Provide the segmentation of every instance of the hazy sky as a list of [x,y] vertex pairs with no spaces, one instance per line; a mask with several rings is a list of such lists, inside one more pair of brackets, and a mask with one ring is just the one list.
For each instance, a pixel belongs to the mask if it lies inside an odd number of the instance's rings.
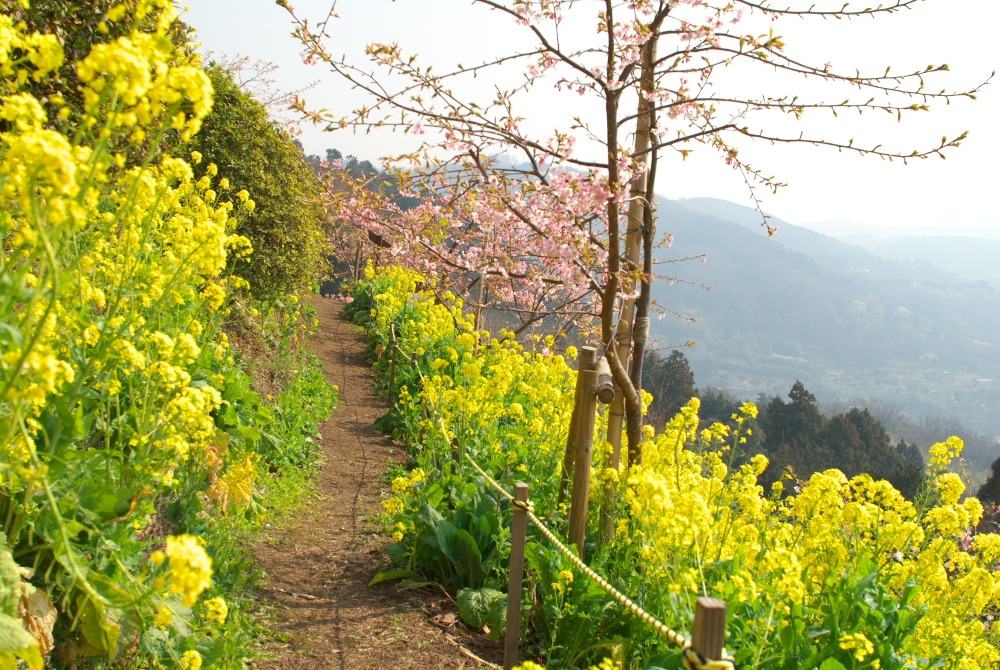
[[[813,121],[830,124],[829,133],[847,137],[876,136],[890,146],[908,150],[969,130],[970,138],[943,161],[937,158],[903,164],[806,147],[758,145],[742,153],[764,171],[790,184],[776,195],[762,193],[765,210],[795,224],[846,218],[875,225],[923,227],[934,223],[950,223],[958,233],[963,222],[995,222],[1000,225],[996,193],[1000,186],[1000,78],[981,91],[979,99],[932,106],[932,112],[898,122],[869,115],[860,120],[868,125],[856,128],[857,119]],[[930,88],[970,89],[1000,67],[1000,41],[994,33],[1000,22],[1000,0],[924,0],[914,9],[872,21],[782,21],[774,29],[785,38],[787,54],[803,54],[816,61],[877,71],[892,63],[893,71],[946,62],[952,71]],[[475,62],[474,54],[506,47],[515,37],[491,13],[470,7],[468,0],[338,0],[331,52],[361,55],[366,41],[397,42],[406,49],[441,65]],[[280,88],[295,89],[315,83],[304,95],[311,105],[344,114],[357,105],[348,89],[319,65],[303,65],[288,13],[270,0],[188,0],[183,19],[196,28],[204,49],[220,55],[243,55],[276,63]],[[717,197],[752,206],[743,180],[707,148],[698,150],[687,161],[671,163],[658,173],[658,192],[669,197]],[[375,138],[346,131],[327,133],[303,125],[301,139],[308,152],[322,154],[330,147],[374,161],[406,144],[405,138]],[[322,18],[330,6],[330,0],[292,0],[301,17]],[[790,0],[784,4],[809,6],[814,0]]]

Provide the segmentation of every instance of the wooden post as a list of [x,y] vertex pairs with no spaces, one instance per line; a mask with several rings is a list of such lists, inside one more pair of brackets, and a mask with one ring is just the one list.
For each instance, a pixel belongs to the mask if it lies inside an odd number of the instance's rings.
[[557,501],[560,505],[565,499],[566,489],[573,477],[578,448],[577,443],[577,431],[580,413],[581,401],[583,394],[582,386],[585,378],[582,371],[587,370],[591,360],[596,360],[596,348],[591,346],[582,346],[580,352],[579,365],[574,397],[574,405],[569,427],[566,446],[561,474]]
[[396,364],[398,349],[395,333],[394,325],[390,332],[391,346],[389,366],[389,372],[388,399],[390,403],[395,404],[396,399],[394,395]]
[[480,272],[478,280],[479,280],[478,293],[478,303],[474,310],[474,322],[476,330],[483,330],[484,326],[482,322],[482,318],[484,306],[486,281],[486,276]]
[[565,501],[566,490],[572,480],[572,473],[574,472],[577,447],[576,429],[579,413],[579,383],[580,377],[578,374],[578,379],[577,390],[574,397],[574,405],[569,424],[567,439],[561,471],[557,500],[557,504],[560,505]]
[[[518,664],[519,656],[520,615],[523,585],[524,553],[526,538],[527,514],[524,509],[515,506],[511,528],[511,545],[509,583],[507,598],[507,616],[504,643],[504,669],[509,670]],[[527,483],[517,482],[515,486],[515,500],[527,503],[529,490]]]
[[363,246],[360,242],[357,244],[352,274],[352,279],[356,282],[361,276],[361,268],[360,266],[362,258],[362,250]]
[[581,350],[581,358],[579,375],[581,379],[578,386],[578,413],[575,431],[577,446],[570,509],[569,541],[577,546],[580,558],[584,557],[588,505],[589,499],[596,403],[596,389],[598,378],[596,367],[596,348],[584,346]]
[[[614,538],[615,526],[615,519],[617,512],[617,486],[615,480],[607,479],[604,483],[601,500],[600,523],[600,534],[601,542],[605,544],[610,542]],[[616,391],[607,358],[603,356],[598,360],[598,399],[605,404],[614,405],[615,401],[623,398],[616,395]],[[613,447],[607,456],[605,467],[617,471],[620,466],[620,456],[621,450]]]
[[692,648],[708,660],[721,660],[724,644],[727,611],[725,602],[715,598],[699,597],[696,602],[696,610],[692,630]]
[[[617,503],[618,489],[617,482],[612,479],[605,479],[602,493],[600,519],[600,537],[603,544],[609,543],[614,539],[615,531],[615,521],[618,512]],[[608,455],[608,461],[604,467],[618,471],[620,467],[620,450],[616,452],[612,450]]]

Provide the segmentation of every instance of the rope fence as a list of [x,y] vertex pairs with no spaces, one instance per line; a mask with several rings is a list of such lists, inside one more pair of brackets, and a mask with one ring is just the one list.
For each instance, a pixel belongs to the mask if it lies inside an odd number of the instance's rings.
[[[585,517],[582,522],[574,516],[582,509],[585,514],[588,491],[574,491],[573,499],[582,499],[582,504],[573,504],[570,527],[570,542],[578,547],[579,555],[570,550],[544,523],[535,513],[533,504],[528,497],[528,484],[521,482],[515,484],[515,494],[511,494],[483,469],[464,449],[462,455],[492,489],[507,499],[515,511],[511,531],[511,550],[507,625],[504,642],[504,669],[509,670],[517,664],[519,655],[521,593],[523,589],[524,553],[527,519],[531,521],[542,534],[548,540],[585,575],[593,581],[634,616],[654,629],[671,643],[681,649],[684,668],[688,670],[736,670],[734,660],[725,653],[724,645],[727,609],[724,602],[715,598],[701,597],[697,598],[691,638],[687,638],[660,621],[594,571],[582,560]],[[580,374],[586,378],[577,390],[578,401],[590,404],[581,414],[582,426],[571,426],[571,432],[593,435],[593,399],[598,397],[606,404],[610,375],[601,368],[592,347],[583,347]],[[581,480],[589,484],[590,456],[586,440],[580,440],[584,459],[578,453],[575,464],[568,461],[564,464],[564,477],[574,465],[585,471],[574,479],[574,484]],[[399,349],[394,328],[390,331],[389,394],[393,393]],[[417,374],[424,378],[418,367]],[[570,442],[576,441],[571,434]]]
[[[721,649],[725,626],[725,607],[722,603],[721,616],[704,614],[713,618],[712,630],[705,634],[704,619],[699,620],[699,614],[710,611],[718,613],[720,600],[709,598],[699,598],[699,609],[696,613],[694,629],[702,629],[701,642],[711,644],[706,638],[712,637],[717,638],[716,651],[706,652],[705,647],[695,643],[695,637],[686,638],[663,623],[613,586],[591,568],[575,553],[570,550],[535,514],[533,504],[525,495],[523,500],[510,493],[491,477],[469,454],[465,452],[464,457],[492,488],[508,500],[513,508],[523,513],[554,546],[582,572],[636,617],[653,628],[670,642],[682,650],[684,666],[689,670],[736,670],[732,659],[724,657],[725,652]],[[512,625],[518,636],[520,599],[518,598],[518,611],[513,620],[508,616],[508,637]],[[516,591],[512,586],[509,590],[508,613],[510,616],[510,605],[515,599],[512,595],[521,591],[519,583]],[[520,568],[518,576],[523,568],[524,535],[520,539]],[[511,582],[513,586],[515,550],[512,546]],[[505,668],[514,667],[505,649]],[[527,493],[527,484],[519,483],[525,494]],[[512,530],[512,545],[516,536]],[[720,656],[716,660],[709,656]]]

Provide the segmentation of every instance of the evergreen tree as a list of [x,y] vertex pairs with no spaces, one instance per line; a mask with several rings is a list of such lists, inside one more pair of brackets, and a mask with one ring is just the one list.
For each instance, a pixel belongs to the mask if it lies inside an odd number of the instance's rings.
[[892,448],[890,437],[883,426],[865,409],[852,408],[848,413],[831,418],[830,423],[841,417],[853,428],[857,440],[843,443],[833,440],[827,441],[826,446],[832,457],[832,466],[840,468],[850,477],[865,472],[878,479],[888,479],[895,469],[898,459]]
[[708,423],[718,422],[728,424],[732,423],[732,416],[738,412],[741,402],[724,389],[714,390],[706,387],[698,392],[701,401],[700,416],[703,422]]
[[653,401],[648,411],[649,422],[655,425],[663,425],[678,412],[691,398],[696,396],[695,379],[686,356],[679,350],[671,350],[669,357],[665,359],[655,352],[647,352],[644,364],[644,388],[653,395]]
[[264,106],[239,88],[228,71],[217,65],[207,69],[215,91],[215,102],[212,111],[189,147],[203,154],[203,162],[197,169],[204,171],[211,162],[218,167],[218,178],[228,178],[233,195],[244,188],[256,204],[255,212],[237,221],[236,231],[250,239],[254,253],[248,258],[235,260],[230,270],[247,280],[255,297],[267,300],[298,292],[311,283],[323,279],[329,266],[324,255],[326,246],[325,215],[320,202],[321,186],[303,158],[301,147],[289,134],[270,119]]
[[979,489],[977,496],[984,505],[990,504],[995,505],[1000,505],[1000,458],[994,460],[991,466],[991,474],[985,483]]
[[896,465],[889,479],[900,492],[909,499],[913,499],[918,492],[923,481],[925,465],[921,450],[916,446],[901,440],[894,448],[896,459]]
[[796,380],[788,395],[791,402],[786,403],[775,395],[758,418],[764,434],[761,451],[769,458],[771,465],[762,477],[762,482],[766,485],[778,480],[787,468],[791,468],[795,475],[804,479],[811,473],[825,468],[830,459],[824,451],[820,432],[823,426],[823,418],[817,406],[815,396],[805,388],[801,381]]

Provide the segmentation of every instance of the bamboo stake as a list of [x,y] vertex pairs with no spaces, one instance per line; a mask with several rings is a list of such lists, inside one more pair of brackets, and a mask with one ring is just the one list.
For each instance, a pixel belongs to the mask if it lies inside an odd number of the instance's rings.
[[[646,169],[649,159],[651,121],[655,113],[655,106],[644,96],[640,95],[636,125],[634,155],[641,167],[639,175],[631,186],[623,267],[625,271],[620,290],[629,295],[635,287],[635,272],[639,271],[642,249],[642,224],[645,212],[652,204],[645,201],[648,173]],[[617,361],[629,372],[633,335],[633,324],[636,300],[632,297],[623,301],[619,315],[614,342],[606,343],[607,348],[613,347]],[[614,398],[608,416],[607,438],[611,445],[609,467],[619,468],[621,461],[622,435],[626,413],[624,388]],[[651,39],[644,44],[642,53],[641,88],[644,92],[652,91],[655,83],[653,77],[659,30],[657,26]],[[613,535],[613,520],[610,508],[605,507],[602,520],[602,535],[608,541]],[[638,445],[629,445],[634,452],[629,454],[629,466],[639,461]],[[614,496],[617,488],[614,483],[609,481],[605,501]]]
[[606,356],[601,356],[597,362],[598,384],[596,390],[599,401],[603,404],[607,405],[613,402],[615,394],[614,382]]
[[[511,528],[511,546],[509,584],[507,599],[507,616],[504,643],[504,670],[510,670],[518,663],[519,651],[520,615],[523,585],[524,553],[526,539],[527,511],[515,506]],[[514,500],[526,503],[528,499],[529,488],[526,483],[518,482],[515,486]]]

